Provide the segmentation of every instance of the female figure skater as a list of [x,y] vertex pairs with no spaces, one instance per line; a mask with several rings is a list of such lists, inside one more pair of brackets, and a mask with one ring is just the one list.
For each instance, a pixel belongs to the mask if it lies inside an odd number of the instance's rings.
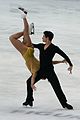
[[[35,83],[35,79],[38,69],[39,71],[40,66],[40,62],[35,58],[34,54],[34,50],[31,40],[30,35],[29,26],[27,18],[26,14],[27,16],[27,12],[23,9],[25,8],[20,8],[18,9],[24,12],[22,13],[24,13],[22,17],[23,17],[24,29],[22,32],[19,32],[11,35],[9,38],[14,47],[19,51],[25,60],[26,64],[26,65],[31,73],[32,74],[31,85],[32,89],[36,90],[36,88],[34,84]],[[64,63],[67,61],[63,60],[61,61],[52,61],[53,64]],[[23,41],[22,42],[18,39],[21,37],[23,36]]]

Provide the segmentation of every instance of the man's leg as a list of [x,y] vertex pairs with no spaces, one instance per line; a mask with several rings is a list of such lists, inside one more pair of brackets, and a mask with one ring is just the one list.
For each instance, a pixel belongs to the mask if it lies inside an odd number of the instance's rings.
[[[32,76],[30,77],[29,78],[26,82],[27,84],[27,96],[26,101],[22,104],[26,106],[28,105],[33,106],[33,102],[34,100],[33,95],[33,91],[31,87],[31,80]],[[35,79],[35,83],[39,81],[41,79],[41,75],[40,72],[38,72]]]
[[50,83],[56,94],[56,95],[58,98],[63,108],[72,109],[74,108],[70,105],[68,103],[67,105],[67,100],[62,90],[58,79],[54,71],[51,71],[50,74],[48,72],[48,80]]

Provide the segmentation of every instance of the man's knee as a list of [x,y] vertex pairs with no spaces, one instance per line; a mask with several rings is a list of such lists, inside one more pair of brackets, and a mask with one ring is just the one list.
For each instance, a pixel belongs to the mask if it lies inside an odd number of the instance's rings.
[[31,76],[26,82],[26,84],[30,84],[31,82]]

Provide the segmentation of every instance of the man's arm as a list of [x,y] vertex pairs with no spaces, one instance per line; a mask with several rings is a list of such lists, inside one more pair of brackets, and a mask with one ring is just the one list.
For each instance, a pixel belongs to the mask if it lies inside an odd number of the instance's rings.
[[33,47],[36,48],[40,49],[42,44],[41,43],[37,44],[33,44],[32,42]]
[[71,74],[72,72],[73,64],[72,63],[68,56],[58,47],[57,46],[56,53],[58,53],[60,55],[68,62],[69,66],[68,70],[69,70]]

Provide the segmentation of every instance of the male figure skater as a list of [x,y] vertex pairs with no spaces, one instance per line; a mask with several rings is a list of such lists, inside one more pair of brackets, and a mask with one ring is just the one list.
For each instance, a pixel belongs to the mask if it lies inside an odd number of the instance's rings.
[[[35,79],[35,83],[39,81],[40,79],[45,78],[43,79],[47,78],[52,87],[55,92],[55,93],[63,108],[72,109],[74,108],[69,104],[68,105],[67,100],[62,90],[57,76],[54,70],[53,63],[52,65],[52,60],[54,56],[56,53],[60,55],[68,62],[69,66],[68,70],[69,70],[71,74],[72,72],[72,70],[73,66],[68,56],[57,46],[53,44],[52,43],[52,39],[54,38],[54,34],[50,31],[45,31],[44,30],[42,39],[45,44],[41,43],[37,44],[33,44],[34,49],[35,48],[38,48],[40,52],[40,68],[37,72],[36,78]],[[32,76],[31,75],[27,81],[26,80],[27,86],[27,96],[26,101],[22,104],[25,106],[30,105],[28,106],[33,106],[33,100],[34,102],[33,93],[33,89],[31,87],[31,80]],[[20,8],[26,15],[24,8]]]
[[[54,36],[54,34],[50,31],[45,31],[44,30],[42,39],[45,44],[41,43],[37,44],[33,44],[34,49],[35,48],[38,48],[40,52],[40,67],[39,71],[38,71],[35,79],[35,83],[39,81],[42,78],[47,78],[52,87],[55,92],[55,93],[61,104],[63,108],[72,109],[74,108],[69,104],[68,105],[67,100],[62,90],[57,76],[54,70],[53,63],[52,65],[52,60],[54,56],[56,53],[60,55],[68,62],[69,66],[68,70],[69,70],[71,74],[72,72],[72,68],[73,66],[68,56],[57,46],[53,44],[52,45],[52,40]],[[26,101],[22,104],[26,106],[28,105],[33,106],[33,102],[34,100],[33,95],[33,91],[31,87],[31,75],[27,81],[26,80],[27,86],[27,96]]]

